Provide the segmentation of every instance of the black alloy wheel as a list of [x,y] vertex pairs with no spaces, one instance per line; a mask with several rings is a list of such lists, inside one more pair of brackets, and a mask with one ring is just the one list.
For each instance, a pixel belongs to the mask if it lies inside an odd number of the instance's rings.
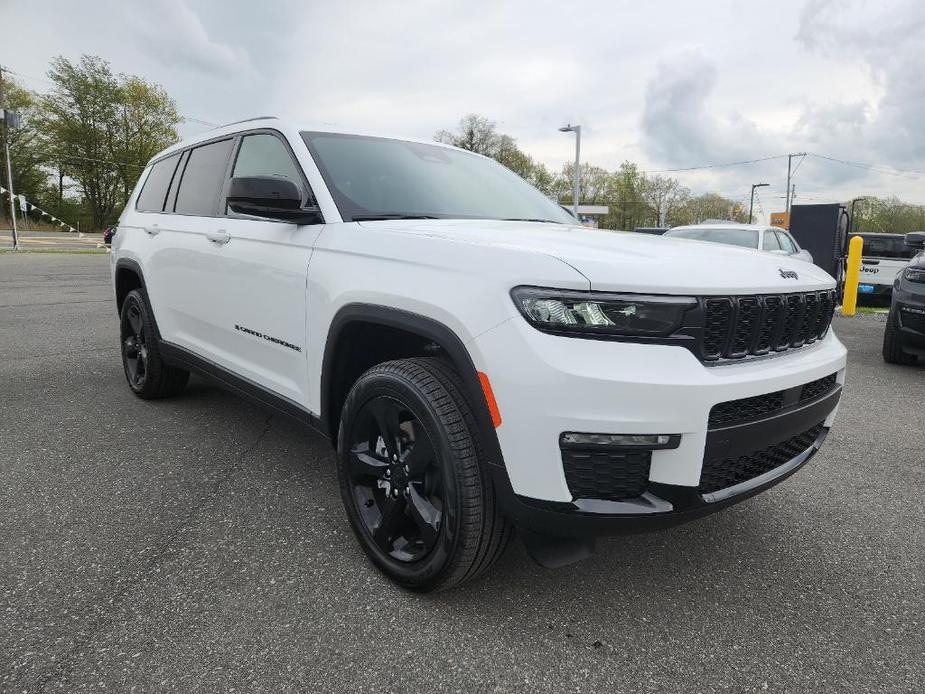
[[126,376],[132,389],[137,391],[143,389],[147,377],[148,349],[144,332],[144,320],[140,305],[133,301],[126,309],[124,318],[121,325],[122,351],[125,368]]
[[478,429],[458,373],[442,358],[418,357],[380,363],[362,374],[353,385],[342,408],[338,438],[338,479],[347,518],[362,548],[379,570],[403,587],[420,592],[445,589],[480,575],[500,557],[512,536],[512,526],[500,510],[491,477],[483,467]]
[[442,474],[437,464],[434,447],[424,427],[408,406],[393,397],[377,396],[364,403],[358,411],[350,442],[350,483],[358,511],[367,532],[383,552],[398,561],[411,562],[420,560],[432,551],[439,535],[443,519],[444,497]]

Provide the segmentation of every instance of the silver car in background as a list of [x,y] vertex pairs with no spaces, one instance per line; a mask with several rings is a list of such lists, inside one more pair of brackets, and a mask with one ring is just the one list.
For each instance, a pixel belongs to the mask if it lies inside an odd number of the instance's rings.
[[673,227],[664,233],[664,237],[680,238],[731,245],[793,257],[812,263],[813,259],[809,252],[801,248],[789,232],[781,228],[757,225],[730,223],[723,224],[715,223],[702,224]]

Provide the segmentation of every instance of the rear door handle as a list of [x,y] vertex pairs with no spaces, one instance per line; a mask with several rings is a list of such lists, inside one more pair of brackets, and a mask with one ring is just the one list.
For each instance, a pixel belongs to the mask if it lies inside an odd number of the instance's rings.
[[875,260],[862,260],[862,264],[867,265],[879,265],[881,261]]
[[228,233],[223,230],[220,230],[215,232],[210,232],[206,234],[206,238],[210,241],[218,245],[223,245],[229,242],[231,237]]
[[152,224],[152,225],[144,227],[144,231],[150,236],[155,236],[161,232],[161,230],[157,224]]

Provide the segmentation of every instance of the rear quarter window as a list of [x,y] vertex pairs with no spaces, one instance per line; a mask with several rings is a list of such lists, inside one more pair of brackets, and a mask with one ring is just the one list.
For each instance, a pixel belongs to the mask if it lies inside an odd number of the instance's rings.
[[142,211],[159,212],[163,211],[167,192],[175,172],[180,155],[176,154],[159,161],[153,165],[138,197],[136,204],[136,209]]

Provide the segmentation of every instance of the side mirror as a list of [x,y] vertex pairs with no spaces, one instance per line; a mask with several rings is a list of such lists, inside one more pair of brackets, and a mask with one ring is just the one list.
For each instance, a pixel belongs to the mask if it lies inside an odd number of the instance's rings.
[[925,232],[912,232],[906,234],[904,239],[905,245],[912,248],[921,249],[925,248]]
[[273,176],[232,177],[227,197],[227,207],[235,213],[302,224],[320,223],[322,220],[319,208],[302,208],[302,193],[298,186],[289,179]]

